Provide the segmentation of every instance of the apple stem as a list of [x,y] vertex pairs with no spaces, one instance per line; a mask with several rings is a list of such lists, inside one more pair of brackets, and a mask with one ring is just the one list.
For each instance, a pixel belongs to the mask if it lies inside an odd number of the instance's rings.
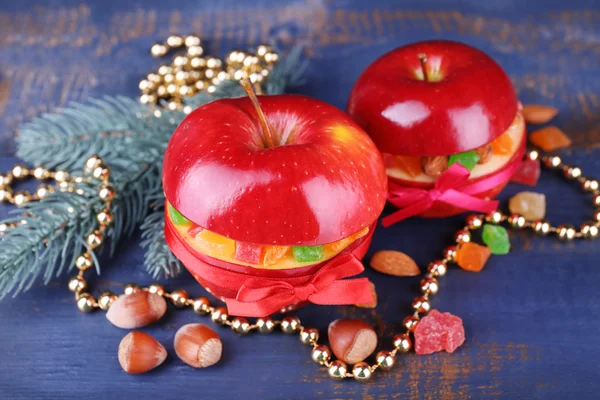
[[245,79],[240,80],[240,84],[250,99],[254,107],[259,119],[260,124],[262,129],[264,142],[267,149],[268,148],[275,147],[275,142],[271,130],[261,107],[259,102],[253,85],[248,78],[243,78]]
[[420,53],[418,56],[421,66],[422,71],[424,78],[425,81],[429,81],[430,80],[428,75],[427,68],[427,57],[424,53]]

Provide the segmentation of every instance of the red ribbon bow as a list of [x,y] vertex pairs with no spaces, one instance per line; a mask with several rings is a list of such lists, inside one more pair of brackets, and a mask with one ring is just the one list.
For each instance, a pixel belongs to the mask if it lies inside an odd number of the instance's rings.
[[514,164],[493,175],[470,184],[468,184],[470,173],[466,168],[459,164],[454,164],[438,177],[431,189],[408,188],[393,183],[389,184],[388,200],[401,209],[383,218],[382,223],[386,227],[412,216],[420,214],[431,208],[437,201],[456,206],[466,210],[470,210],[489,213],[498,207],[498,200],[487,200],[476,197],[473,195],[493,188],[506,181],[512,176],[519,163]]
[[373,300],[368,279],[362,278],[347,280],[342,279],[361,273],[364,269],[362,264],[352,253],[347,253],[333,259],[324,265],[307,281],[296,278],[285,280],[272,280],[260,278],[249,278],[238,291],[236,299],[227,299],[226,302],[229,313],[233,315],[244,316],[269,315],[277,312],[287,305],[308,301],[314,304],[326,305],[353,304],[367,303]]

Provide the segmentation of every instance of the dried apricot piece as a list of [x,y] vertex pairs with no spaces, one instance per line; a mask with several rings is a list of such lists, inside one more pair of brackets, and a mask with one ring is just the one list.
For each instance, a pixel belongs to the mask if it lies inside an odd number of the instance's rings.
[[487,247],[471,242],[464,242],[458,248],[456,254],[456,262],[462,269],[473,272],[478,272],[482,270],[491,254],[491,250]]
[[548,122],[552,119],[558,114],[558,110],[555,108],[550,106],[534,104],[528,104],[523,107],[522,112],[526,122],[532,124],[543,124]]
[[393,160],[396,167],[401,170],[407,174],[411,177],[419,176],[422,172],[421,161],[421,157],[413,156],[394,156]]
[[571,145],[571,141],[567,135],[560,129],[554,126],[550,126],[537,130],[531,133],[529,139],[532,144],[548,152],[561,148],[568,147]]
[[492,151],[494,155],[509,155],[512,153],[513,145],[513,141],[510,135],[505,133],[498,137],[493,141],[491,143]]
[[546,199],[544,194],[533,192],[521,192],[513,196],[509,201],[509,208],[512,213],[516,213],[522,215],[526,220],[531,221],[541,220],[545,217],[546,207]]
[[208,255],[224,258],[230,258],[234,256],[236,247],[236,243],[234,240],[207,230],[203,230],[195,236],[195,243],[199,250]]
[[263,262],[264,266],[271,266],[275,264],[284,257],[288,254],[292,247],[286,246],[265,246]]

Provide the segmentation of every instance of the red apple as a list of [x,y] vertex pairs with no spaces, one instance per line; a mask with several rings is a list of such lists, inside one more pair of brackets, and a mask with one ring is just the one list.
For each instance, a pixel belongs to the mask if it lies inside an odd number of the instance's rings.
[[[525,143],[525,125],[518,109],[518,102],[514,88],[508,76],[496,62],[482,51],[461,43],[440,40],[411,44],[394,50],[377,59],[361,74],[352,91],[348,103],[348,113],[370,135],[385,158],[393,163],[394,157],[407,157],[414,163],[423,165],[427,156],[450,156],[474,150],[479,151],[485,148],[494,148],[491,157],[472,167],[470,179],[474,182],[491,176],[521,161]],[[390,181],[407,187],[432,188],[437,177],[420,170],[407,172],[388,163],[386,167]],[[445,216],[464,211],[459,207],[452,207],[438,202],[422,216]],[[473,195],[482,198],[494,197],[505,185],[508,178],[494,188]],[[503,140],[509,144],[503,147],[499,145]]]

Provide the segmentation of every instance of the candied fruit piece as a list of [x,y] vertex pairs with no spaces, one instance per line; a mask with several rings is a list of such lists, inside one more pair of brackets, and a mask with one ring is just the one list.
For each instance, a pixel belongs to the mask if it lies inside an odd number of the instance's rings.
[[411,177],[419,176],[422,172],[421,162],[421,158],[417,156],[394,156],[393,160],[394,162],[394,166],[399,169],[403,171]]
[[360,231],[350,236],[335,242],[324,245],[324,250],[328,252],[334,253],[338,253],[347,247],[352,243],[360,238],[361,238],[368,234],[370,228],[366,227]]
[[169,203],[168,206],[168,211],[172,222],[176,225],[185,225],[191,223],[191,222],[180,213]]
[[541,168],[539,160],[523,160],[520,165],[516,171],[511,178],[511,182],[523,184],[531,186],[536,186],[541,174]]
[[463,166],[470,171],[476,166],[480,159],[475,150],[469,151],[457,154],[451,155],[448,160],[448,167],[449,167],[456,163],[460,163]]
[[253,264],[257,264],[261,263],[264,246],[258,244],[242,242],[237,242],[235,252],[235,259],[241,261]]
[[195,242],[198,248],[205,254],[217,257],[230,258],[234,256],[236,249],[236,242],[232,239],[222,236],[207,230],[203,230],[195,236]]
[[315,246],[293,246],[292,250],[294,258],[298,262],[312,262],[320,260],[323,256],[324,252],[324,246],[320,245]]
[[415,344],[415,353],[422,355],[437,352],[444,350],[449,353],[453,352],[465,342],[465,332],[461,318],[447,312],[443,313],[436,310],[431,310],[428,314],[421,319],[414,332]]
[[571,146],[571,141],[567,135],[560,129],[554,126],[549,126],[532,132],[529,138],[531,143],[547,152],[562,148]]
[[192,225],[188,231],[189,232],[187,232],[189,236],[194,237],[203,230],[203,228],[197,225]]
[[471,242],[463,242],[458,248],[456,254],[456,262],[462,269],[473,272],[478,272],[482,270],[491,254],[491,250],[487,247]]
[[285,257],[291,248],[288,246],[266,246],[264,253],[263,264],[266,266],[271,266],[275,264],[284,257]]
[[522,215],[526,220],[531,221],[540,220],[545,217],[546,207],[546,199],[544,194],[533,192],[526,192],[521,192],[512,197],[509,201],[509,208],[512,213],[516,213]]
[[484,243],[488,246],[492,254],[499,255],[509,254],[508,253],[510,249],[510,242],[508,234],[505,228],[501,226],[486,224],[483,228],[482,235],[482,239]]
[[512,153],[513,145],[513,140],[510,135],[505,133],[498,137],[493,141],[491,143],[493,155],[509,155]]

